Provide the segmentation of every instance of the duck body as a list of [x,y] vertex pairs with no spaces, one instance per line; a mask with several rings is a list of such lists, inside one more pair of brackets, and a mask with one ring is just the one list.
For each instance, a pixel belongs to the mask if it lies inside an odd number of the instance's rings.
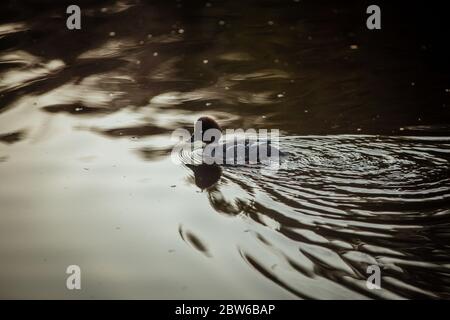
[[191,137],[190,141],[194,146],[194,151],[197,156],[201,156],[202,163],[210,164],[231,165],[257,164],[261,163],[277,161],[279,162],[279,158],[282,154],[277,146],[279,144],[265,137],[262,138],[254,135],[248,137],[245,133],[238,135],[232,134],[222,135],[222,130],[220,126],[215,120],[210,117],[200,117],[194,125],[194,132]]
[[278,148],[272,145],[270,140],[261,141],[248,139],[228,139],[217,143],[209,144],[204,147],[202,151],[202,158],[204,163],[212,164],[235,165],[254,164],[258,164],[276,160],[281,154]]

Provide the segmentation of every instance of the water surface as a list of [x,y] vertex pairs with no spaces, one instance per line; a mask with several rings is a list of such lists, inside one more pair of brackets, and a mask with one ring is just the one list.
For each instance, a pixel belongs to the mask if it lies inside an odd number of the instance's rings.
[[[441,14],[419,7],[409,8],[408,15],[393,5],[383,7],[383,30],[375,34],[365,28],[364,2],[269,1],[250,2],[120,1],[81,1],[82,30],[70,31],[65,28],[65,5],[43,1],[7,1],[1,4],[0,40],[0,298],[178,298],[285,299],[450,298],[450,201],[450,116],[450,73]],[[171,161],[172,131],[178,128],[192,129],[193,121],[204,114],[212,115],[226,128],[280,129],[280,146],[286,154],[278,171],[262,166],[219,167],[215,166],[188,166]],[[78,264],[82,271],[82,291],[68,291],[65,286],[67,265]],[[375,264],[382,268],[382,290],[368,290],[366,267]],[[421,12],[430,22],[420,29],[415,19]]]

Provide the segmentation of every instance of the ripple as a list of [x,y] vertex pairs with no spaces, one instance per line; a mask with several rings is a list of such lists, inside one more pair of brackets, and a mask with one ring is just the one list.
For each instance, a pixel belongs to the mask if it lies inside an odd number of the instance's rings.
[[23,130],[19,131],[9,133],[1,134],[0,135],[0,142],[11,144],[21,141],[24,137],[25,135],[25,131]]
[[186,243],[190,245],[198,251],[205,255],[206,256],[211,256],[210,252],[208,250],[207,246],[201,241],[199,237],[192,232],[188,230],[185,230],[185,229],[181,224],[179,228],[179,233],[181,237]]
[[[264,170],[263,166],[224,167],[221,179],[207,192],[210,203],[217,212],[248,217],[253,221],[251,229],[256,240],[261,241],[268,250],[245,249],[246,243],[237,243],[240,256],[253,268],[272,281],[301,298],[322,298],[328,295],[322,291],[324,286],[335,287],[347,297],[382,297],[387,298],[448,297],[448,283],[436,283],[443,275],[450,276],[449,232],[445,231],[450,224],[449,198],[450,194],[449,163],[450,137],[396,137],[339,135],[335,136],[297,136],[285,137],[280,140],[281,150],[289,154],[278,170]],[[365,287],[367,265],[376,264],[382,269],[383,282],[381,291],[373,292]],[[275,269],[266,264],[267,255],[275,255]],[[310,281],[308,289],[304,287],[305,281]],[[437,280],[428,283],[426,279]]]

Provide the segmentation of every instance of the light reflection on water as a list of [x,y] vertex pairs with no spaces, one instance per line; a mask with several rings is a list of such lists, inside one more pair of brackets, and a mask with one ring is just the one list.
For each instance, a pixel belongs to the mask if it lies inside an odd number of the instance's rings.
[[[449,297],[449,152],[447,97],[442,87],[449,78],[444,72],[436,74],[423,60],[405,59],[391,54],[392,46],[398,49],[410,45],[407,39],[374,48],[358,25],[352,25],[353,5],[325,12],[306,1],[299,10],[295,1],[276,6],[269,0],[260,5],[241,3],[239,12],[234,5],[217,2],[213,6],[177,7],[177,2],[156,6],[135,2],[106,2],[96,5],[86,1],[82,32],[66,31],[64,10],[53,4],[42,5],[42,16],[34,17],[34,7],[5,6],[10,12],[21,11],[18,20],[0,24],[1,47],[0,56],[0,218],[0,297],[31,298],[378,298]],[[288,154],[278,171],[257,167],[176,166],[170,159],[172,130],[182,127],[192,129],[192,122],[203,114],[211,114],[226,128],[274,128],[282,130],[281,149]],[[65,268],[71,264],[79,264],[83,273],[83,290],[75,293],[65,289]],[[365,285],[367,265],[378,264],[382,269],[382,290],[368,290]],[[411,87],[418,63],[428,83]]]

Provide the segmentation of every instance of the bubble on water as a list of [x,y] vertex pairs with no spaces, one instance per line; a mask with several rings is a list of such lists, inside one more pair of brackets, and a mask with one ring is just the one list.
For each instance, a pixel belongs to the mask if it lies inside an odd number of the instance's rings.
[[280,93],[276,96],[279,98],[285,97],[284,96],[284,94]]
[[204,5],[207,7],[211,7],[212,5],[212,4],[208,2]]
[[109,31],[109,36],[113,37],[117,34],[113,31],[111,31],[110,33]]
[[219,25],[223,26],[224,24],[225,26],[225,21],[221,20],[219,21]]
[[183,34],[184,33],[184,29],[179,29],[178,32],[179,34]]
[[147,37],[148,39],[152,38],[152,34],[148,34]]
[[268,25],[273,26],[274,25],[274,21],[270,20],[266,23],[268,23]]
[[203,62],[205,64],[207,64],[209,61],[206,59],[204,59]]
[[209,106],[211,106],[213,104],[209,102],[205,102],[207,103],[204,105]]
[[144,41],[142,40],[138,43],[141,45],[145,44],[144,43]]
[[356,50],[360,47],[358,45],[354,44],[352,45],[350,45],[350,49],[352,50]]
[[106,7],[102,7],[104,8],[101,8],[101,12],[105,13],[105,11],[106,13],[108,9]]
[[154,52],[153,55],[153,56],[157,57],[155,56],[158,56],[158,52]]

